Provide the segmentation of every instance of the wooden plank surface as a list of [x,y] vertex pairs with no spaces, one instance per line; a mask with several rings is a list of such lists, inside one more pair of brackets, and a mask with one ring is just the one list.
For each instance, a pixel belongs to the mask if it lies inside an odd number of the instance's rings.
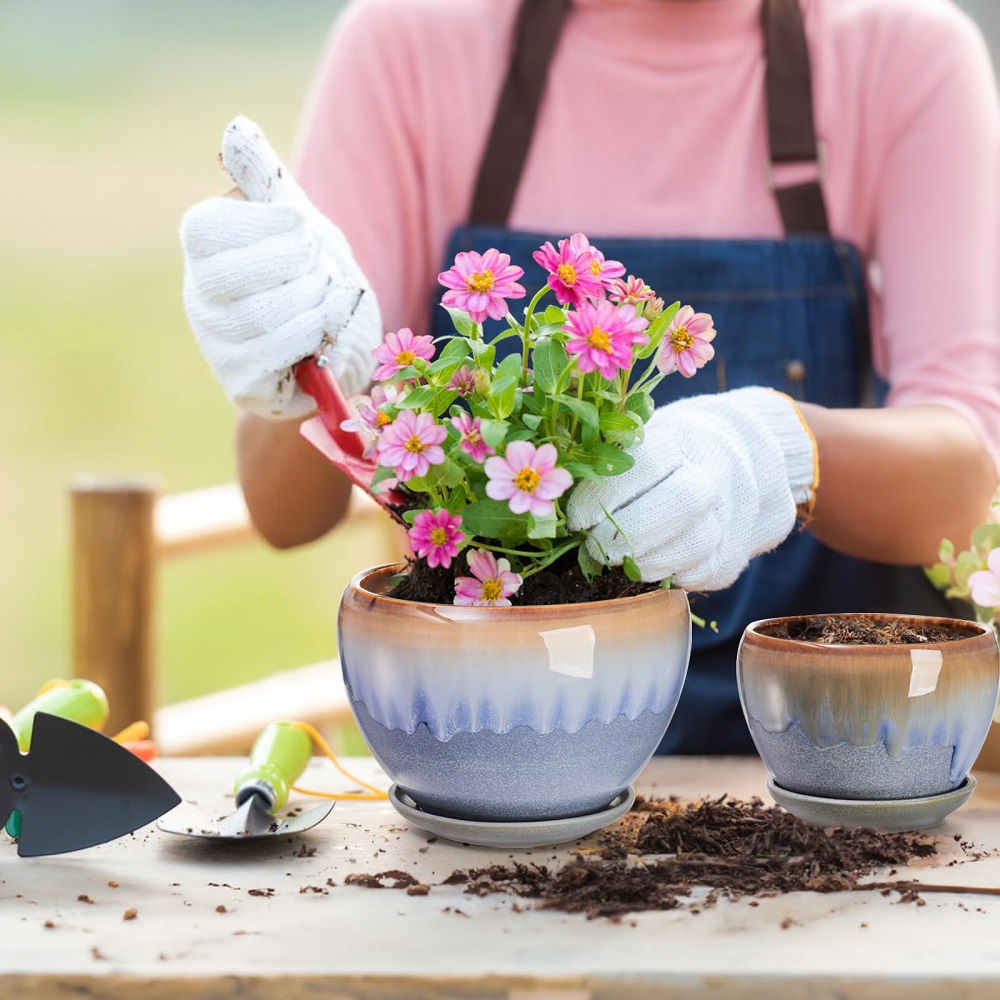
[[[529,908],[531,903],[497,895],[480,898],[440,883],[452,870],[518,860],[548,864],[567,858],[572,846],[524,851],[461,847],[414,829],[385,803],[339,803],[322,825],[299,837],[235,844],[178,838],[149,827],[110,844],[64,856],[19,859],[11,842],[0,844],[0,996],[29,1000],[45,997],[159,998],[486,997],[508,1000],[606,1000],[622,997],[940,998],[1000,997],[1000,897],[927,893],[924,906],[900,903],[897,893],[796,894],[719,904],[694,915],[687,909],[640,914],[619,923]],[[940,853],[931,866],[899,871],[895,877],[955,885],[1000,886],[1000,775],[982,774],[972,799],[937,829]],[[755,759],[658,758],[637,782],[637,791],[692,799],[723,794],[767,799],[762,765]],[[182,795],[214,818],[232,808],[226,793],[242,761],[233,758],[165,759],[157,766]],[[432,887],[426,896],[343,885],[345,875],[402,869]],[[344,791],[350,787],[326,760],[316,759],[301,780],[302,786]],[[345,761],[359,777],[385,782],[374,761]]]

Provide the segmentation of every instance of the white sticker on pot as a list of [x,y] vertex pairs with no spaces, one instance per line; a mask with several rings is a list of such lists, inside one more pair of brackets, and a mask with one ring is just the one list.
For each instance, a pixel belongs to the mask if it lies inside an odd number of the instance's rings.
[[538,632],[547,647],[549,655],[549,669],[554,672],[578,678],[592,678],[593,672],[594,651],[596,640],[592,626],[590,624]]
[[943,658],[940,650],[932,649],[913,649],[911,653],[911,673],[909,691],[909,697],[918,697],[934,692],[942,666]]

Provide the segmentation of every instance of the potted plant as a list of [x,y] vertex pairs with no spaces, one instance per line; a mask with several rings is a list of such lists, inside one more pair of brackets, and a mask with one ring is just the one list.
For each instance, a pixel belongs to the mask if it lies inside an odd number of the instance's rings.
[[[650,391],[670,372],[692,377],[713,355],[711,318],[675,303],[667,308],[650,288],[577,234],[555,246],[546,242],[534,255],[548,280],[516,319],[507,302],[525,296],[520,269],[501,251],[458,253],[453,267],[439,276],[455,333],[437,342],[406,329],[388,335],[377,351],[376,385],[344,427],[363,436],[365,458],[376,465],[368,488],[391,492],[390,511],[405,522],[414,555],[404,566],[374,568],[358,574],[344,593],[338,617],[339,649],[347,688],[362,735],[392,780],[394,805],[420,824],[463,839],[494,843],[567,839],[609,822],[630,804],[630,783],[650,758],[670,722],[686,674],[692,622],[685,593],[668,585],[643,583],[633,559],[612,571],[589,556],[583,532],[570,532],[561,506],[574,481],[618,475],[632,465],[627,449],[640,440],[654,406]],[[486,317],[506,321],[507,327],[492,337],[483,333]]]

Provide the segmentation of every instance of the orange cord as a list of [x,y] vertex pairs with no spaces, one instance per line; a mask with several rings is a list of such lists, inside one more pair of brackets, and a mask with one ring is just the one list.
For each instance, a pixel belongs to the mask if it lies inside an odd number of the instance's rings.
[[332,793],[306,789],[296,785],[292,785],[292,790],[306,795],[336,800],[382,801],[388,798],[386,792],[360,779],[346,771],[340,763],[323,737],[314,726],[305,722],[294,722],[291,726],[304,730],[310,737],[318,748],[334,765],[338,771],[353,782],[368,790],[368,793]]

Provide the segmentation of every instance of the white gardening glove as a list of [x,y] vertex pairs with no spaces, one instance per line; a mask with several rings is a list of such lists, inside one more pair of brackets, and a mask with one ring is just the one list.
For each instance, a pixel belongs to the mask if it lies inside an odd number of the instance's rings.
[[291,418],[304,416],[316,407],[313,400],[299,389],[291,367],[321,350],[346,397],[363,391],[375,366],[372,351],[383,339],[377,301],[343,234],[313,206],[254,123],[238,116],[225,129],[221,154],[222,163],[246,199],[216,196],[196,204],[185,213],[180,231],[185,260],[184,301],[190,325],[208,362],[230,399],[239,407],[264,416]]
[[734,582],[753,556],[774,548],[791,532],[796,520],[796,505],[811,503],[819,477],[815,442],[792,399],[771,389],[751,387],[718,394],[686,398],[657,409],[646,426],[644,440],[630,451],[636,462],[631,469],[600,484],[585,479],[572,491],[567,504],[567,524],[572,531],[590,530],[586,551],[595,559],[615,566],[633,554],[644,581],[671,580],[689,590],[710,591],[725,588]]

